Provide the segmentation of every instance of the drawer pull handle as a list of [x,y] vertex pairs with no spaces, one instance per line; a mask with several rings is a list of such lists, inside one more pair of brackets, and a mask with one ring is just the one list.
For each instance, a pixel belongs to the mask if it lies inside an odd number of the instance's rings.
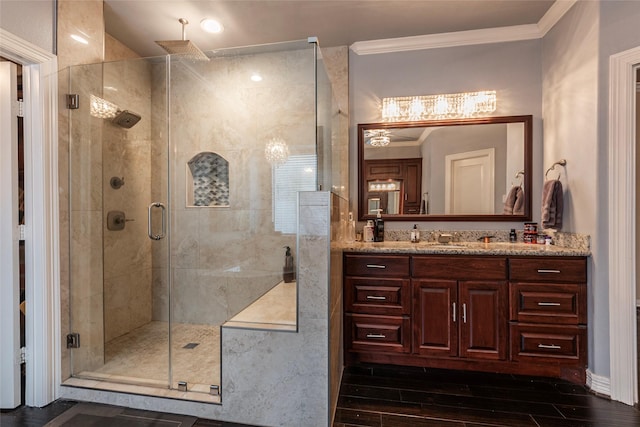
[[366,264],[367,268],[373,268],[382,269],[386,269],[386,265],[372,264]]
[[538,306],[558,306],[562,305],[560,303],[550,302],[538,302]]
[[369,338],[385,338],[387,337],[383,334],[367,334],[366,337]]
[[552,349],[554,350],[561,349],[561,346],[556,345],[552,345],[538,344],[538,348],[545,349]]
[[371,300],[378,300],[383,301],[387,299],[385,296],[380,296],[368,295],[367,294],[366,299]]
[[457,321],[456,307],[456,303],[454,301],[452,304],[452,321],[455,322]]
[[552,269],[538,269],[537,272],[541,274],[547,274],[549,273],[558,274],[562,272],[560,270]]
[[467,324],[467,316],[466,307],[466,303],[464,303],[462,304],[463,310],[463,323]]

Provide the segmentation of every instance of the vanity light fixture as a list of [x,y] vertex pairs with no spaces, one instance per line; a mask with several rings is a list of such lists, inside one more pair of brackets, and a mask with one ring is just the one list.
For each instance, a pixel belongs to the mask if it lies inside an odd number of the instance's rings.
[[270,139],[265,148],[265,157],[272,165],[277,167],[286,162],[289,156],[289,151],[288,146],[283,139],[278,137],[273,137],[275,138]]
[[382,117],[384,121],[392,122],[407,121],[414,121],[434,119],[441,119],[473,117],[494,112],[497,104],[496,91],[479,91],[462,93],[418,96],[397,97],[383,98],[382,105]]
[[388,145],[390,142],[390,132],[385,129],[372,129],[370,130],[366,130],[364,135],[366,143],[373,147],[382,147]]

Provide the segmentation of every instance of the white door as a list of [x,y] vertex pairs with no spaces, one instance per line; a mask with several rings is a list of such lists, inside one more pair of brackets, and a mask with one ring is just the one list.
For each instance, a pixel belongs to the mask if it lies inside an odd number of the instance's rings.
[[484,149],[454,154],[445,156],[445,214],[494,214],[494,191],[495,171],[494,166],[495,148]]
[[16,65],[9,62],[0,62],[0,232],[0,409],[14,408],[20,405],[20,355],[19,292],[19,246],[18,221],[18,186],[17,149],[17,90]]

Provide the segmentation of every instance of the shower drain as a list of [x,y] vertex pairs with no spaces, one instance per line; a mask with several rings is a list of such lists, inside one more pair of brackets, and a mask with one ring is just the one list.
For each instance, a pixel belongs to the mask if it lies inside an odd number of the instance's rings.
[[199,343],[189,343],[185,345],[181,348],[188,349],[192,349],[199,345]]

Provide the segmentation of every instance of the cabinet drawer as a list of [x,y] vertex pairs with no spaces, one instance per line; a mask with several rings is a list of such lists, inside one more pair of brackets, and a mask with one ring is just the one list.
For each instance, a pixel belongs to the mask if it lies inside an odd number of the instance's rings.
[[509,264],[510,280],[517,281],[550,282],[554,283],[563,282],[568,282],[585,283],[587,279],[586,276],[586,258],[574,259],[552,258],[540,257],[539,258],[519,259],[510,259]]
[[548,284],[510,283],[510,312],[511,320],[534,323],[573,324],[573,325],[586,324],[586,284]]
[[408,317],[394,316],[370,316],[355,314],[347,314],[345,317],[345,329],[350,332],[350,342],[346,343],[348,349],[356,351],[378,351],[383,352],[406,353],[410,353],[410,320]]
[[369,255],[346,254],[345,257],[345,275],[350,276],[394,277],[401,278],[409,277],[410,272],[409,265],[410,256],[394,255],[377,256]]
[[413,277],[423,277],[433,279],[458,280],[505,280],[507,277],[507,258],[495,257],[446,256],[414,256],[412,267]]
[[347,277],[345,283],[345,301],[346,311],[358,313],[393,315],[410,315],[411,307],[410,279],[397,279],[359,278]]
[[545,362],[570,362],[584,365],[586,353],[586,327],[580,326],[569,326],[518,324],[511,324],[511,341],[512,359],[516,361]]

